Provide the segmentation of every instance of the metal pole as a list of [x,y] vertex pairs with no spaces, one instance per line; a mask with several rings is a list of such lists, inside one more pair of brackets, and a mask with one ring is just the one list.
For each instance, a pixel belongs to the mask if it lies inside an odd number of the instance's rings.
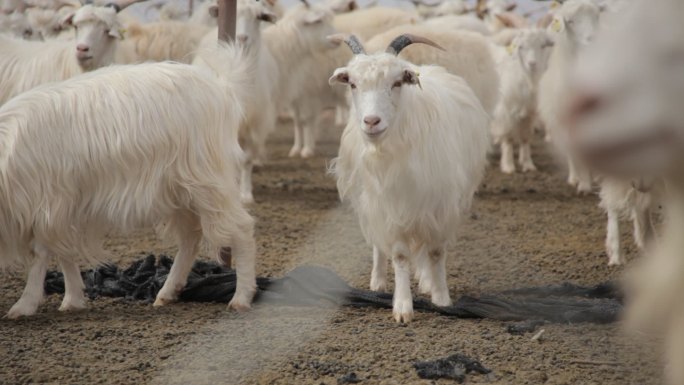
[[[218,39],[223,41],[230,42],[234,41],[236,32],[237,0],[218,0]],[[222,247],[220,250],[219,258],[228,268],[232,267],[232,255],[230,247]]]
[[236,27],[237,0],[218,0],[218,39],[223,41],[230,42],[235,39]]
[[193,13],[194,5],[194,0],[188,0],[188,17],[191,17]]

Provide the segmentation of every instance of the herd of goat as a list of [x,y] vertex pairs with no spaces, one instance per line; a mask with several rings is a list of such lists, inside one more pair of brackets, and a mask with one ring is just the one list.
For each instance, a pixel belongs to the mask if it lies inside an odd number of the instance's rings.
[[[374,247],[370,289],[386,290],[388,257],[395,271],[394,317],[399,323],[412,321],[411,269],[420,289],[437,306],[451,305],[445,270],[446,251],[483,178],[491,145],[501,146],[500,170],[505,173],[536,171],[530,143],[539,130],[568,164],[568,183],[584,194],[599,185],[601,204],[608,214],[606,249],[610,264],[622,264],[618,221],[623,217],[633,220],[635,242],[645,255],[629,282],[628,323],[636,330],[651,330],[667,334],[668,377],[672,384],[684,384],[684,308],[678,296],[684,294],[684,210],[684,104],[684,31],[679,24],[684,16],[684,3],[679,0],[568,0],[548,6],[536,21],[515,11],[515,4],[500,0],[478,1],[476,8],[461,0],[445,0],[438,4],[416,3],[415,11],[376,6],[360,9],[354,0],[333,0],[315,5],[304,0],[286,11],[276,0],[238,0],[235,43],[218,42],[216,2],[199,2],[192,16],[162,3],[158,22],[141,23],[125,9],[140,0],[106,0],[82,4],[77,0],[1,0],[0,12],[0,266],[29,268],[26,289],[7,315],[10,319],[34,314],[43,299],[43,285],[49,261],[56,260],[65,276],[65,294],[60,310],[83,309],[86,305],[79,265],[108,259],[101,243],[109,232],[156,226],[161,235],[175,239],[180,250],[154,306],[176,301],[204,239],[216,250],[230,246],[238,280],[231,308],[248,309],[255,291],[254,221],[245,206],[253,202],[252,169],[266,160],[266,142],[280,115],[290,114],[295,132],[290,156],[312,157],[323,110],[334,109],[336,123],[345,125],[337,158],[330,164],[341,198],[355,209],[365,238]],[[653,207],[663,207],[663,227],[657,239],[651,220]]]

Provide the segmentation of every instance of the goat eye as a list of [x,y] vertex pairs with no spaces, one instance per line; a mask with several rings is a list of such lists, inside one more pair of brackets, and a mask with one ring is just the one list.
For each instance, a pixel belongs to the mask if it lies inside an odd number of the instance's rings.
[[352,89],[356,89],[356,85],[353,83],[349,83],[349,84],[351,88]]
[[403,86],[402,85],[402,81],[396,81],[392,86],[393,89],[399,87]]

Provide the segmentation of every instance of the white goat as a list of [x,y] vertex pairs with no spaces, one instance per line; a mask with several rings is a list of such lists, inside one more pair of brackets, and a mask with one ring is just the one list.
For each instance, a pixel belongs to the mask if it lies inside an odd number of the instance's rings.
[[400,56],[407,61],[419,65],[435,64],[444,67],[447,71],[464,79],[478,98],[487,113],[492,114],[499,98],[499,78],[494,59],[492,55],[488,41],[481,34],[465,31],[444,31],[424,25],[402,25],[375,36],[365,44],[369,52],[379,52],[391,42],[394,37],[403,34],[411,34],[421,36],[431,40],[442,46],[445,50],[436,50],[429,47],[418,45],[411,46],[402,51]]
[[600,10],[591,0],[568,0],[558,9],[554,13],[554,18],[550,26],[551,31],[555,41],[555,46],[549,61],[548,69],[540,81],[539,98],[539,112],[542,122],[551,135],[551,138],[565,154],[569,168],[568,183],[576,187],[580,193],[589,193],[592,188],[592,178],[590,173],[563,144],[564,140],[563,120],[560,114],[561,106],[567,93],[567,76],[579,50],[590,42],[598,26]]
[[352,99],[351,118],[342,136],[339,154],[332,165],[341,199],[350,202],[357,213],[364,236],[373,246],[372,290],[384,290],[386,283],[386,257],[391,255],[395,273],[394,317],[397,322],[410,322],[413,317],[413,305],[410,285],[410,262],[422,269],[420,291],[431,293],[432,302],[439,306],[451,305],[446,279],[446,247],[457,232],[457,227],[469,209],[475,191],[483,177],[489,140],[487,127],[489,119],[479,100],[464,80],[437,66],[417,66],[395,56],[407,45],[417,42],[437,45],[427,39],[402,34],[392,41],[386,53],[366,55],[359,42],[351,35],[346,42],[356,54],[347,67],[337,69],[329,82],[350,85]]
[[224,46],[207,59],[213,70],[175,63],[144,64],[133,66],[115,66],[79,76],[64,82],[42,86],[16,97],[0,108],[0,196],[0,230],[1,266],[32,264],[22,298],[8,312],[8,318],[33,315],[42,300],[46,267],[51,258],[58,260],[65,277],[65,294],[60,310],[80,309],[86,306],[78,262],[97,263],[107,258],[101,242],[107,233],[164,224],[164,233],[176,237],[179,250],[166,282],[158,294],[155,305],[164,305],[177,299],[198,252],[199,244],[203,236],[215,248],[231,245],[238,276],[236,292],[229,306],[238,309],[248,308],[255,290],[253,220],[238,200],[237,174],[242,153],[237,140],[237,129],[242,109],[241,100],[248,93],[251,63],[243,58],[240,50]]
[[662,179],[666,182],[664,205],[665,218],[663,232],[657,243],[647,249],[647,256],[634,271],[629,283],[627,319],[630,329],[665,334],[668,384],[677,385],[684,383],[684,305],[681,299],[684,294],[684,238],[682,234],[684,226],[684,110],[681,105],[684,94],[684,34],[680,22],[684,15],[684,3],[679,0],[635,0],[622,13],[616,14],[609,27],[597,35],[596,44],[578,57],[565,111],[571,124],[570,143],[588,164],[602,173],[621,180]]
[[[239,131],[240,144],[245,152],[245,157],[240,179],[241,197],[243,203],[252,203],[254,199],[252,191],[252,174],[253,166],[264,161],[266,156],[266,139],[275,127],[277,115],[276,110],[276,104],[269,100],[277,93],[278,81],[280,75],[278,65],[268,47],[263,43],[261,33],[261,21],[275,23],[276,17],[263,3],[252,0],[238,0],[236,20],[236,42],[246,47],[246,53],[255,64],[256,77],[250,92],[243,101],[245,112]],[[199,50],[216,45],[217,28],[205,36]],[[192,63],[198,65],[203,64],[204,60],[201,56]]]
[[291,156],[301,155],[307,157],[312,155],[315,142],[315,121],[323,106],[328,103],[320,98],[313,97],[321,86],[322,69],[329,68],[313,56],[328,52],[339,45],[333,44],[325,38],[335,32],[332,23],[334,15],[329,8],[315,4],[302,3],[290,8],[281,20],[263,31],[263,40],[280,67],[277,91],[270,99],[278,103],[277,112],[291,105],[295,126],[295,144],[290,152]]
[[121,38],[120,27],[117,17],[117,11],[139,0],[122,0],[106,7],[100,7],[89,5],[84,6],[67,17],[65,23],[73,25],[76,29],[76,41],[29,42],[0,37],[0,75],[0,105],[16,95],[42,84],[64,80],[87,71],[93,70],[112,63],[117,42]]
[[500,167],[503,173],[514,173],[515,169],[513,142],[519,142],[519,163],[523,172],[537,171],[532,159],[530,142],[533,135],[533,123],[536,119],[537,93],[539,79],[546,69],[549,54],[554,43],[545,30],[529,30],[521,30],[508,48],[506,53],[501,54],[498,67],[501,81],[501,98],[493,114],[492,131],[495,142],[500,144],[501,150],[501,160]]

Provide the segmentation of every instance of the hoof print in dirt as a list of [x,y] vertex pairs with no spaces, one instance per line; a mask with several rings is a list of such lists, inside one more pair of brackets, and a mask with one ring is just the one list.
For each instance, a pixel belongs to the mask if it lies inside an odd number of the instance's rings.
[[545,324],[545,321],[541,320],[528,320],[524,321],[515,323],[507,325],[507,333],[514,335],[522,335],[526,333],[530,333],[535,331],[541,325]]
[[478,361],[470,358],[461,354],[454,354],[448,357],[431,361],[414,362],[414,367],[417,371],[418,376],[423,379],[429,379],[433,380],[440,379],[450,379],[462,383],[465,381],[466,375],[470,373],[485,374],[491,373],[490,369],[486,368]]

